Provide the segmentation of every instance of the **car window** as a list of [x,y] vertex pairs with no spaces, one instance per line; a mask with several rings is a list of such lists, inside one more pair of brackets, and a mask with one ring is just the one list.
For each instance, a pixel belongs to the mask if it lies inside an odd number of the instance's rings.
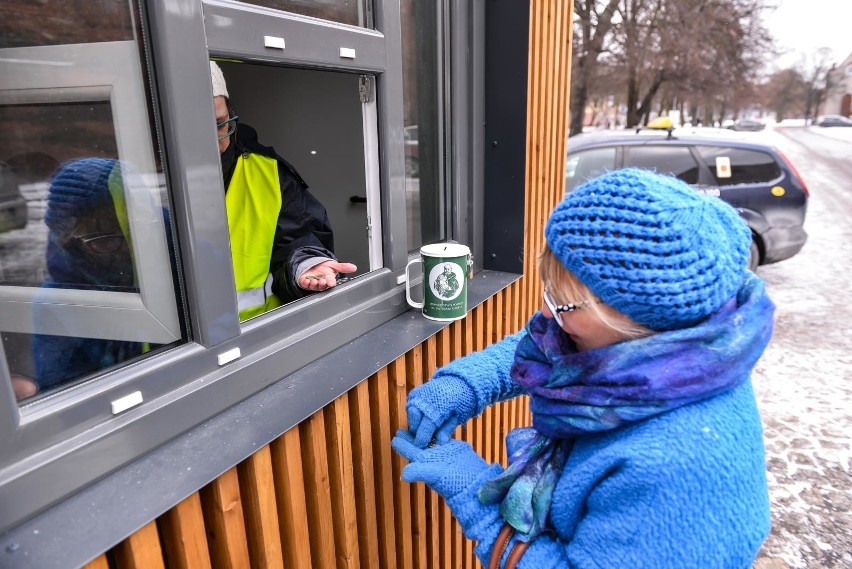
[[648,145],[646,146],[631,146],[625,147],[625,166],[629,166],[653,170],[659,173],[672,175],[690,184],[696,184],[699,179],[699,165],[688,148],[684,146],[660,145]]
[[[755,183],[765,183],[777,179],[781,174],[780,168],[774,157],[767,153],[759,151],[727,147],[709,146],[698,146],[698,151],[707,162],[715,178],[717,184],[725,186]],[[730,168],[725,168],[728,163]]]
[[615,169],[616,148],[614,147],[585,150],[570,154],[566,164],[566,191],[571,191],[577,186],[590,179],[606,173],[608,171]]

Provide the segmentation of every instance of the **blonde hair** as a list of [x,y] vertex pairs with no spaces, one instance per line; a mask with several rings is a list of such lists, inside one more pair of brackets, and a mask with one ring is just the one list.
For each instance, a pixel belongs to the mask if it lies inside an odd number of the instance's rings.
[[653,330],[634,321],[614,308],[602,302],[595,302],[598,298],[591,289],[584,284],[570,271],[566,268],[547,245],[538,257],[538,263],[540,275],[546,287],[557,302],[561,304],[572,303],[576,304],[588,300],[588,305],[582,308],[603,324],[618,333],[625,339],[634,339],[648,336],[655,334]]

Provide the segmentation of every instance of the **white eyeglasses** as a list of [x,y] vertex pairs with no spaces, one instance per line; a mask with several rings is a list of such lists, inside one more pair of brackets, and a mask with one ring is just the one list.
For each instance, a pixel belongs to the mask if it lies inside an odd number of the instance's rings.
[[584,301],[575,304],[573,303],[562,305],[557,304],[546,288],[543,293],[543,298],[545,303],[559,325],[562,325],[561,313],[571,312],[585,308],[590,305],[590,301]]

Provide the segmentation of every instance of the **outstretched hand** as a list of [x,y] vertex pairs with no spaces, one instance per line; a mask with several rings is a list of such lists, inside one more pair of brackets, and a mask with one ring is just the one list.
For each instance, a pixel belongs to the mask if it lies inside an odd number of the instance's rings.
[[304,272],[298,279],[298,285],[303,289],[311,291],[322,291],[332,288],[338,284],[338,274],[346,274],[355,272],[357,268],[355,264],[328,260],[317,265]]

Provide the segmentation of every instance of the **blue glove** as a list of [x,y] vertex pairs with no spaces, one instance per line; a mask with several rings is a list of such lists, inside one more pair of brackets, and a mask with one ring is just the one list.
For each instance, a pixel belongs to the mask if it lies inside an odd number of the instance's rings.
[[400,429],[392,441],[392,447],[411,463],[403,469],[402,476],[406,482],[424,482],[447,500],[451,499],[466,489],[491,467],[478,455],[468,443],[452,440],[445,444],[423,449],[416,446],[414,438],[409,432]]
[[462,379],[452,375],[438,376],[411,391],[408,397],[406,406],[408,425],[408,430],[415,435],[414,445],[419,448],[426,448],[434,438],[440,444],[447,443],[457,426],[467,421],[476,414],[476,394]]

